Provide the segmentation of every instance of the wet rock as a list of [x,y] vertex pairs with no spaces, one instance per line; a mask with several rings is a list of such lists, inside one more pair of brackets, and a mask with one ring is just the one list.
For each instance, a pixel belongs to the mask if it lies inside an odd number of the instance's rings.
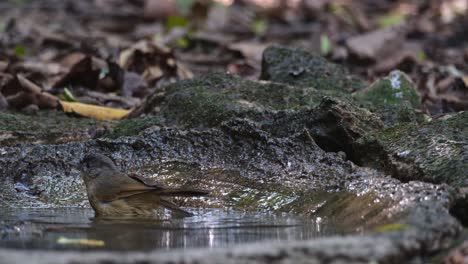
[[387,126],[391,126],[398,123],[407,122],[421,122],[424,120],[423,115],[420,111],[421,105],[421,99],[416,89],[415,85],[407,75],[400,71],[396,70],[391,72],[388,77],[376,81],[369,87],[356,93],[354,96],[363,106],[378,114],[386,125]]
[[290,112],[279,112],[260,122],[263,130],[271,131],[272,136],[283,137],[306,131],[313,139],[317,145],[327,152],[337,152],[342,151],[349,157],[353,157],[352,146],[355,141],[371,131],[378,130],[383,126],[378,117],[373,114],[364,108],[360,108],[346,102],[326,96],[316,108]]
[[[273,123],[266,125],[244,119],[239,119],[224,123],[222,127],[201,130],[195,129],[187,130],[157,126],[149,127],[135,136],[114,139],[104,138],[82,143],[78,142],[58,145],[24,145],[20,147],[3,147],[0,157],[0,163],[3,187],[9,194],[1,201],[3,206],[31,204],[55,206],[77,206],[86,204],[83,186],[76,165],[86,152],[102,152],[112,157],[123,170],[140,170],[145,175],[174,184],[197,186],[215,190],[213,202],[223,206],[232,206],[242,209],[248,205],[252,209],[270,209],[308,213],[318,210],[325,199],[326,195],[318,195],[314,198],[311,194],[328,190],[344,192],[337,196],[338,200],[349,196],[347,204],[359,204],[360,198],[353,198],[358,193],[371,195],[364,200],[377,198],[381,201],[376,203],[362,203],[372,208],[388,207],[389,202],[404,198],[417,200],[432,199],[448,205],[452,199],[449,190],[434,189],[430,186],[409,184],[399,191],[398,182],[377,172],[356,167],[351,163],[342,159],[341,155],[323,151],[310,135],[314,135],[312,123],[303,123],[310,132],[297,125],[298,130],[291,134],[271,129],[278,126]],[[30,192],[16,192],[14,187],[20,183],[25,186]],[[323,109],[340,109],[338,104],[327,102]],[[354,127],[350,125],[347,132],[345,125],[342,131],[354,136],[360,131],[353,132]],[[287,115],[280,113],[283,122],[287,120]],[[291,123],[298,122],[291,114]],[[234,200],[242,194],[245,199]],[[168,171],[166,176],[161,175],[161,171]],[[346,123],[344,118],[336,123]],[[331,197],[327,204],[333,204]]]
[[446,183],[458,189],[457,199],[451,208],[451,213],[459,219],[464,225],[468,225],[468,193],[467,189],[468,183],[467,175],[468,167],[468,151],[467,147],[468,129],[468,112],[463,112],[442,117],[422,125],[418,125],[414,123],[403,123],[376,133],[371,133],[357,140],[354,147],[355,161],[363,165],[380,169],[405,182],[416,180],[440,184]]
[[[254,187],[257,180],[270,181],[276,182],[288,173],[301,175],[305,161],[309,161],[309,170],[314,170],[314,174],[308,175],[304,174],[302,182],[306,182],[308,178],[316,178],[316,183],[308,180],[308,184],[317,185],[328,180],[315,177],[322,173],[327,175],[342,174],[341,170],[349,167],[344,161],[325,153],[316,145],[302,137],[297,140],[286,138],[267,138],[267,133],[255,127],[253,123],[243,123],[242,126],[224,126],[222,130],[212,129],[203,131],[191,130],[187,131],[162,127],[151,127],[134,137],[120,138],[115,140],[107,139],[101,139],[84,144],[74,143],[55,145],[23,146],[21,151],[17,148],[4,148],[2,158],[2,175],[8,175],[7,179],[11,180],[10,185],[20,181],[31,189],[37,189],[40,194],[37,199],[53,204],[65,202],[74,205],[74,199],[70,198],[77,194],[73,188],[80,188],[82,184],[78,174],[74,167],[82,157],[84,151],[100,151],[112,156],[119,163],[123,162],[123,169],[134,167],[163,165],[171,161],[189,164],[196,164],[200,167],[220,167],[227,171],[233,170],[237,172],[237,177],[231,176],[230,181],[237,183],[245,183],[241,188],[247,186]],[[297,187],[297,181],[290,184],[284,184],[285,192],[290,192],[290,188]],[[331,164],[337,166],[340,162],[344,168],[336,169]],[[326,159],[327,163],[320,164],[319,159]],[[47,186],[53,186],[58,189],[51,188]],[[243,177],[247,180],[240,181]],[[281,192],[279,187],[276,192]],[[20,196],[17,201],[22,201]]]
[[273,46],[266,49],[263,54],[261,79],[297,86],[314,88],[314,89],[327,91],[331,95],[337,95],[344,94],[358,90],[362,88],[363,84],[358,78],[351,75],[343,68],[340,66],[329,62],[324,58],[316,56],[301,50],[296,50],[278,46]]
[[293,110],[285,110],[275,111],[262,106],[263,110],[256,112],[252,110],[240,110],[236,114],[228,115],[212,123],[214,112],[198,115],[195,110],[190,113],[195,113],[196,123],[192,123],[184,115],[180,116],[174,108],[164,107],[159,109],[159,115],[124,120],[114,127],[113,131],[104,136],[111,138],[136,135],[141,131],[148,127],[166,124],[188,127],[191,123],[194,127],[215,125],[235,127],[244,123],[252,123],[267,133],[264,137],[289,137],[298,134],[305,134],[312,141],[326,151],[331,152],[341,151],[352,160],[353,154],[352,146],[356,140],[373,130],[378,130],[384,126],[377,116],[365,109],[331,97],[323,97],[316,107]]
[[120,137],[136,135],[143,130],[152,126],[158,126],[162,124],[162,123],[159,117],[149,116],[145,116],[140,118],[126,119],[121,121],[114,127],[109,131],[103,135],[106,138],[112,138],[114,139]]
[[420,126],[413,123],[404,123],[366,136],[358,140],[355,146],[359,162],[364,165],[382,169],[390,173],[396,178],[403,181],[418,180],[435,183],[447,183],[459,187],[468,186],[467,170],[468,172],[468,152],[467,148],[468,132],[468,112],[462,112],[457,114],[448,115]]
[[364,109],[357,107],[348,100],[335,99],[327,96],[322,92],[308,87],[297,87],[276,83],[247,81],[227,74],[216,74],[209,77],[181,82],[168,86],[164,90],[154,94],[138,109],[133,112],[134,116],[146,114],[155,118],[149,118],[124,120],[107,136],[112,137],[116,135],[135,135],[142,129],[155,124],[184,127],[217,127],[232,120],[247,119],[256,122],[265,130],[275,136],[285,137],[297,133],[303,133],[305,128],[320,146],[327,151],[343,151],[347,154],[351,154],[349,146],[358,138],[364,134],[375,129],[379,129],[382,125],[377,116]]
[[61,143],[73,141],[82,141],[89,140],[93,135],[93,131],[100,128],[104,129],[112,127],[114,123],[81,118],[71,118],[63,113],[55,111],[40,111],[34,116],[25,115],[15,112],[0,112],[0,146],[9,146],[17,144],[31,143],[36,144],[48,144]]

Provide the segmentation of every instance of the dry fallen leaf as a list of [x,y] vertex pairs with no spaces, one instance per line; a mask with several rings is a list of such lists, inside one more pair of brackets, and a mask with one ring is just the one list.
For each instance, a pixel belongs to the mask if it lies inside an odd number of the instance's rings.
[[178,62],[174,56],[173,51],[168,47],[155,41],[141,40],[130,47],[122,51],[119,56],[117,63],[123,70],[140,74],[146,83],[151,86],[158,81],[164,78],[171,79],[171,78],[182,79],[192,78],[193,76],[189,69],[185,67],[182,63]]
[[73,102],[59,101],[62,107],[64,112],[69,113],[74,113],[83,116],[88,117],[99,120],[110,120],[121,119],[127,115],[131,110],[113,108],[81,103],[77,102]]
[[130,47],[126,49],[121,52],[117,62],[119,66],[126,70],[132,70],[133,67],[138,67],[135,65],[138,56],[145,56],[146,54],[146,59],[150,61],[157,57],[161,57],[163,58],[170,57],[171,49],[165,46],[152,41],[142,40],[137,42]]
[[400,49],[404,42],[404,27],[391,27],[370,32],[360,35],[352,37],[347,40],[346,44],[351,54],[353,54],[362,59],[369,59],[377,61],[382,58],[388,56],[392,54]]
[[70,63],[72,60],[77,60],[69,69],[69,71],[62,75],[52,86],[54,88],[60,88],[72,85],[78,85],[86,87],[92,88],[96,87],[99,80],[99,76],[102,68],[106,67],[105,62],[97,58],[90,56],[86,56],[82,57],[78,55],[76,56],[70,57]]
[[144,10],[144,18],[148,20],[160,19],[164,19],[168,17],[169,16],[177,14],[177,8],[176,1],[174,0],[147,0],[145,1]]
[[89,246],[100,247],[105,246],[105,242],[101,240],[89,239],[79,239],[73,238],[59,237],[57,240],[57,244],[63,244],[61,245],[67,244],[71,244]]
[[375,65],[371,67],[374,72],[379,73],[385,72],[389,72],[394,69],[401,69],[400,65],[407,64],[413,64],[422,63],[418,57],[418,53],[422,52],[422,48],[416,43],[405,42],[400,49],[398,49],[389,56],[379,58],[375,64]]
[[256,62],[261,62],[262,60],[263,51],[270,45],[256,42],[248,41],[241,41],[243,42],[231,43],[233,44],[228,44],[227,48],[234,51],[238,51],[247,59]]
[[12,97],[8,97],[14,101],[13,98],[16,98],[17,101],[22,101],[22,103],[26,105],[30,104],[34,104],[38,106],[42,109],[47,108],[56,108],[58,105],[58,99],[53,95],[49,93],[42,90],[42,88],[30,81],[20,74],[16,76],[20,86],[21,84],[22,91]]

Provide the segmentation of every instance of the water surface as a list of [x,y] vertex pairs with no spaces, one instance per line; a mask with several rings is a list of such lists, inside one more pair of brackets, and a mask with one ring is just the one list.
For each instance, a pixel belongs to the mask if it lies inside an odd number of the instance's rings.
[[51,249],[64,250],[68,249],[99,250],[116,250],[123,251],[205,247],[212,248],[223,247],[248,242],[302,240],[331,235],[337,233],[330,221],[325,218],[315,217],[301,217],[290,214],[283,214],[244,212],[216,209],[206,209],[193,211],[196,215],[192,217],[181,219],[162,220],[146,219],[141,220],[129,219],[96,219],[92,210],[86,209],[72,208],[74,209],[1,209],[0,222],[0,247],[31,249]]

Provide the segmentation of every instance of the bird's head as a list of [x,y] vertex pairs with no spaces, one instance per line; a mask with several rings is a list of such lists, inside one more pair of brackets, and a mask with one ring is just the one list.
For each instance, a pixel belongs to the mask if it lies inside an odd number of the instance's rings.
[[79,169],[84,177],[85,178],[89,177],[91,178],[95,178],[103,174],[103,172],[112,171],[118,171],[113,161],[108,157],[102,154],[96,153],[92,153],[86,155],[79,164]]

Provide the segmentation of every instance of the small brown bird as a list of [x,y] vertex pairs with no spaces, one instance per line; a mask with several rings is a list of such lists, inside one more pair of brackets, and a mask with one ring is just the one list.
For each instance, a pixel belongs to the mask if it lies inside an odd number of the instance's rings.
[[156,184],[149,183],[144,179],[136,175],[121,173],[111,159],[101,154],[88,154],[80,163],[80,168],[82,177],[86,185],[87,193],[89,201],[97,216],[117,217],[142,216],[148,217],[155,215],[155,209],[163,207],[169,209],[178,217],[186,217],[193,215],[187,211],[180,209],[176,204],[164,198],[174,196],[203,196],[208,195],[208,191],[192,189],[177,189],[169,188]]

